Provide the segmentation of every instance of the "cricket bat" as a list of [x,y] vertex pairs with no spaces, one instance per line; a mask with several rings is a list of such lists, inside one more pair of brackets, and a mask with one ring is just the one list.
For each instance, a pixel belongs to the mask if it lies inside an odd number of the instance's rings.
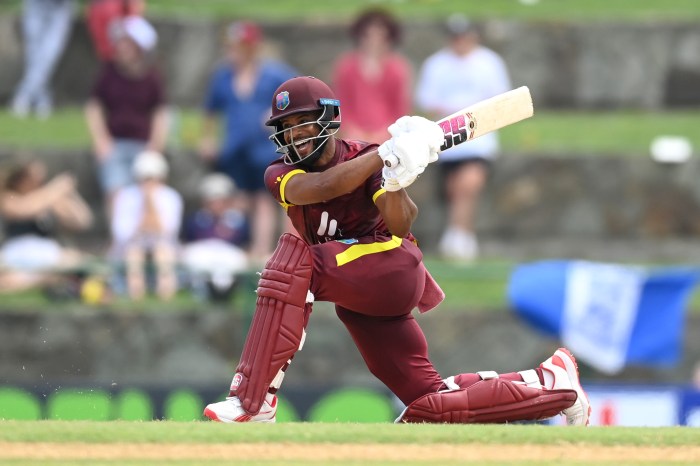
[[[534,115],[533,103],[528,86],[523,86],[474,104],[437,121],[444,133],[444,141],[440,149],[442,151],[530,117]],[[385,160],[385,165],[390,168],[399,164],[398,159],[392,155]]]

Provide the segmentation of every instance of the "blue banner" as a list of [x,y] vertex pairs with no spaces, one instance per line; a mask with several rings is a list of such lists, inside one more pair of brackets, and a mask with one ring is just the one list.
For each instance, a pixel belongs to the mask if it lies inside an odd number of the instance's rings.
[[613,374],[630,365],[673,366],[680,358],[684,317],[690,294],[700,278],[700,267],[675,267],[655,269],[581,261],[562,261],[556,260],[519,265],[511,275],[508,291],[510,305],[517,314],[536,328],[549,335],[557,337],[579,358],[602,372]]

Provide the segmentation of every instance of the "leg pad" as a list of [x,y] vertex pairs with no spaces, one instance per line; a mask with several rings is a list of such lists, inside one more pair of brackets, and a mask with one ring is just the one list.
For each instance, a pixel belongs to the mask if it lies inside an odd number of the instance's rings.
[[311,280],[312,264],[311,253],[307,244],[297,237],[290,234],[284,234],[280,239],[277,247],[264,269],[258,284],[256,310],[231,387],[231,394],[238,396],[244,409],[253,415],[259,411],[268,390],[280,371],[289,361],[300,347],[303,341],[304,330],[311,308],[306,302]]
[[573,405],[577,398],[575,390],[547,390],[531,388],[521,383],[515,383],[497,378],[479,381],[464,389],[442,391],[425,395],[410,404],[395,422],[418,423],[502,423],[526,420],[539,420],[555,416],[565,409]]

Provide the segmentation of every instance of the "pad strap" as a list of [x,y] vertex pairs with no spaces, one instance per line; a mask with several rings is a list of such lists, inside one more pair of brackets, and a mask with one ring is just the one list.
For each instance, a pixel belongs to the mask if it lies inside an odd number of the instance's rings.
[[455,376],[451,376],[443,380],[443,382],[449,391],[450,390],[456,390],[461,388],[455,381]]
[[276,249],[263,270],[258,284],[257,293],[256,310],[245,342],[243,351],[231,387],[231,393],[240,399],[242,408],[252,415],[258,413],[268,390],[278,388],[284,376],[284,370],[289,364],[293,356],[303,345],[305,333],[304,329],[311,311],[309,300],[313,301],[313,295],[309,294],[311,275],[313,266],[311,252],[307,244],[299,238],[288,233],[281,236]]
[[527,370],[521,371],[518,372],[523,379],[526,386],[533,388],[539,389],[543,388],[538,375],[534,369]]
[[538,420],[552,417],[574,404],[577,398],[576,390],[546,390],[530,388],[521,383],[513,383],[498,377],[477,382],[467,388],[426,394],[407,406],[396,422],[417,423],[499,423],[527,420]]

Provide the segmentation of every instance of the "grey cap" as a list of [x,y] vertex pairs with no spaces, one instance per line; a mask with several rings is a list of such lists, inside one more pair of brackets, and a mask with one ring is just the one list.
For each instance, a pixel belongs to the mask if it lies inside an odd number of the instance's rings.
[[448,17],[445,23],[445,27],[447,31],[450,35],[455,36],[465,34],[471,32],[475,30],[474,24],[464,15],[459,13],[454,13]]
[[212,173],[205,176],[202,180],[199,187],[199,193],[202,198],[206,200],[221,199],[231,196],[237,190],[234,183],[229,176],[221,173]]

